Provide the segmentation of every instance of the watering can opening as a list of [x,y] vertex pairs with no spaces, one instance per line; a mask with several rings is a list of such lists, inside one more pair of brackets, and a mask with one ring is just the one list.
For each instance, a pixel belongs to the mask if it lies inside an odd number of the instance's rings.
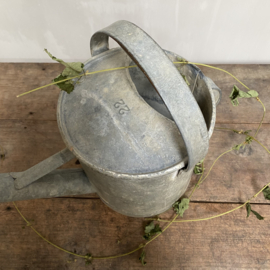
[[[209,134],[209,138],[212,136],[215,118],[215,106],[208,106],[214,102],[216,106],[220,101],[221,97],[221,93],[219,88],[214,84],[212,80],[204,75],[199,68],[191,64],[187,64],[183,65],[177,63],[176,66],[180,74],[180,75],[184,77],[190,89],[199,105],[205,120]],[[128,70],[131,79],[135,85],[139,95],[143,98],[145,102],[162,115],[171,120],[174,121],[174,120],[165,104],[151,83],[142,71],[138,67],[129,69]],[[169,51],[164,51],[172,62],[176,62],[183,58],[176,54]],[[131,60],[130,67],[136,64]]]
[[[100,172],[114,175],[121,174],[135,175],[135,176],[158,172],[178,164],[184,168],[187,154],[184,142],[174,122],[164,116],[154,108],[148,105],[139,93],[139,89],[132,79],[129,72],[138,68],[132,68],[108,73],[96,74],[92,76],[83,77],[70,95],[63,92],[60,96],[58,106],[58,121],[61,134],[67,145],[80,160],[82,164],[93,167]],[[117,67],[128,66],[132,59],[121,49],[117,48],[100,54],[92,58],[89,62],[85,63],[85,69],[91,71]]]
[[[86,166],[91,167],[102,173],[113,175],[141,176],[160,172],[176,166],[180,169],[185,167],[188,159],[189,170],[207,153],[208,141],[214,129],[216,101],[213,93],[214,89],[211,85],[211,80],[202,74],[198,68],[190,64],[178,65],[178,71],[172,62],[179,61],[179,56],[173,53],[161,49],[151,38],[135,25],[124,21],[120,21],[93,35],[91,42],[91,51],[94,57],[85,63],[85,70],[92,71],[127,66],[136,63],[137,67],[98,74],[82,78],[71,94],[61,93],[58,105],[58,123],[63,139],[69,148]],[[110,36],[120,44],[121,48],[108,49],[108,40]],[[190,87],[188,87],[182,76],[186,76],[189,81]]]

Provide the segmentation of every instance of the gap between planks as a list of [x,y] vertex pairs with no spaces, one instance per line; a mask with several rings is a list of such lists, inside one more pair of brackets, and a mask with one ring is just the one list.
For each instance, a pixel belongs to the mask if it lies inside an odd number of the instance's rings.
[[[206,201],[202,200],[194,201],[190,200],[190,203],[207,204],[217,204],[221,205],[230,204],[237,205],[241,205],[245,203],[244,201],[242,202],[224,201]],[[100,198],[98,197],[78,197],[80,196],[75,197],[76,195],[73,197],[56,197],[53,199],[67,199],[84,200],[100,200]],[[265,203],[251,202],[253,201],[249,202],[254,205],[268,205],[270,204],[270,200],[268,204],[267,200]],[[48,199],[50,199],[49,197]]]

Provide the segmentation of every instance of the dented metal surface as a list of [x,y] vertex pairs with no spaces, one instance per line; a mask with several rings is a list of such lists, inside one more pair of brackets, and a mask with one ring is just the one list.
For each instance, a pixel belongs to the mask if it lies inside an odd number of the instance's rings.
[[[195,164],[205,157],[207,152],[210,138],[214,128],[216,113],[216,104],[220,99],[220,89],[195,66],[188,64],[175,64],[171,63],[179,60],[180,56],[168,51],[164,51],[142,30],[130,22],[119,21],[93,35],[90,46],[93,57],[85,63],[85,70],[94,71],[137,64],[137,67],[103,73],[82,77],[71,94],[62,92],[59,97],[57,112],[58,125],[63,139],[67,146],[66,152],[69,158],[77,156],[92,186],[85,189],[85,194],[94,188],[104,203],[116,211],[125,215],[139,217],[156,215],[167,210],[186,190]],[[12,174],[16,181],[16,186],[21,188],[19,198],[29,199],[31,192],[38,193],[37,198],[43,195],[35,189],[31,189],[32,185],[37,186],[41,179],[25,187],[29,183],[40,178],[44,179],[44,173],[55,169],[55,165],[49,166],[50,158],[45,161],[47,168],[39,164],[23,173]],[[109,50],[108,37],[115,39],[122,47]],[[81,193],[85,186],[85,176],[81,181],[76,177],[77,192]],[[58,159],[54,164],[63,164],[62,155],[56,154],[51,159]],[[44,185],[46,197],[50,195],[50,185]],[[59,196],[68,190],[63,191],[59,188]],[[5,175],[5,182],[9,176]],[[22,195],[25,189],[29,190]],[[188,82],[188,86],[182,75]],[[60,180],[59,185],[64,184]]]

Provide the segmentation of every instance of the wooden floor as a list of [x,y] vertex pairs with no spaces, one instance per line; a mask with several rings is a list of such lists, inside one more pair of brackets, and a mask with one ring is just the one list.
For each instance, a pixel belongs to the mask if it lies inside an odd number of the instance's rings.
[[[270,269],[270,204],[260,195],[253,202],[252,208],[264,216],[265,220],[259,221],[253,216],[246,218],[246,210],[242,208],[228,215],[207,221],[174,224],[146,248],[147,269]],[[59,64],[13,63],[0,63],[0,145],[5,149],[6,157],[0,168],[0,172],[23,171],[64,148],[65,146],[60,136],[56,121],[56,108],[59,91],[53,86],[20,98],[15,98],[18,94],[48,83],[63,70]],[[38,231],[49,240],[65,249],[84,255],[89,252],[94,256],[105,256],[121,254],[136,248],[142,242],[143,226],[147,223],[143,219],[126,217],[113,211],[103,204],[96,195],[88,195],[79,197],[46,199],[18,202],[18,207],[34,227]],[[185,214],[185,220],[213,216],[238,206],[256,193],[269,181],[269,155],[255,142],[243,151],[229,153],[218,162],[207,180],[194,195],[189,209]],[[29,228],[18,214],[12,203],[0,204],[0,270],[77,269],[142,269],[139,259],[140,251],[121,258],[105,260],[94,260],[91,265],[85,265],[84,260],[65,253],[46,243]],[[228,97],[235,82],[231,77],[218,71],[202,68],[203,72],[214,80],[222,90],[223,96],[217,111],[217,126],[246,130],[250,129],[255,130],[262,116],[262,106],[254,99],[240,100],[240,107],[233,107]],[[270,65],[217,65],[231,72],[251,88],[257,90],[266,107],[270,109]],[[208,169],[217,156],[243,140],[241,136],[228,132],[215,131],[211,139],[209,152],[205,163]],[[257,138],[270,148],[270,114],[266,113],[265,121]],[[75,168],[80,166],[73,160],[63,168]],[[169,211],[161,217],[172,218],[173,212]],[[194,174],[188,191],[198,179]]]

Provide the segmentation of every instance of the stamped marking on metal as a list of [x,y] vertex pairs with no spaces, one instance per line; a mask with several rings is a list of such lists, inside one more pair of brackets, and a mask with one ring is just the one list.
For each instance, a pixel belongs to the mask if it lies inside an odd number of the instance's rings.
[[114,107],[118,109],[118,113],[121,115],[123,115],[127,113],[129,111],[130,111],[129,107],[127,106],[123,100],[124,99],[120,99],[119,101],[114,104]]

